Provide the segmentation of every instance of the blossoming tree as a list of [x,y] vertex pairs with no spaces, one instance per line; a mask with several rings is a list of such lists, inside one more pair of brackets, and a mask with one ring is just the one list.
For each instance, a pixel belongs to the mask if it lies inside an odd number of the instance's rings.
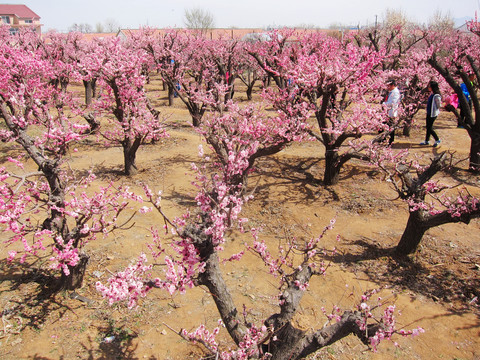
[[[253,171],[256,160],[262,157],[274,155],[282,150],[288,145],[295,141],[301,141],[305,139],[306,135],[307,122],[310,112],[306,104],[289,104],[288,109],[279,110],[275,116],[266,113],[260,104],[240,108],[237,104],[230,103],[228,112],[222,115],[216,114],[207,118],[198,130],[215,153],[215,162],[219,162],[222,167],[234,166],[242,170],[235,173],[234,177],[229,179],[228,183],[239,185],[246,189],[248,176],[251,171]],[[238,154],[242,155],[236,161],[235,158]]]
[[187,108],[192,118],[192,126],[197,127],[201,124],[202,118],[207,110],[222,111],[226,99],[225,95],[231,91],[226,83],[226,77],[219,74],[219,69],[226,71],[222,62],[218,66],[211,54],[215,54],[215,42],[210,42],[201,36],[197,36],[194,32],[170,31],[164,34],[151,34],[146,30],[137,38],[137,45],[147,52],[151,60],[155,65],[163,80],[168,86],[170,98],[174,92]]
[[[379,297],[377,305],[369,305],[370,299],[377,292],[373,291],[364,294],[357,308],[343,311],[336,307],[331,314],[326,314],[330,320],[324,327],[310,331],[300,330],[293,325],[293,318],[312,277],[324,274],[327,266],[322,263],[321,235],[304,243],[291,240],[288,245],[273,254],[255,229],[251,229],[253,239],[243,251],[223,261],[240,261],[245,251],[252,251],[279,281],[279,310],[265,319],[263,324],[250,324],[236,304],[221,267],[223,250],[227,244],[227,234],[236,228],[245,231],[246,219],[240,218],[242,208],[248,199],[238,179],[244,179],[251,169],[251,158],[255,159],[262,136],[269,142],[270,131],[260,131],[260,121],[252,116],[252,109],[238,109],[238,115],[245,116],[245,120],[221,116],[212,122],[212,128],[223,122],[227,130],[207,132],[207,140],[214,150],[214,158],[210,159],[201,148],[200,154],[206,163],[202,166],[193,165],[197,175],[195,183],[199,190],[196,198],[198,209],[174,220],[169,219],[162,208],[161,199],[145,186],[146,195],[153,207],[164,216],[166,230],[170,227],[176,237],[170,250],[163,244],[157,231],[153,232],[153,243],[149,245],[154,263],[165,264],[163,274],[155,275],[153,264],[148,264],[146,255],[142,254],[136,262],[110,278],[107,284],[97,283],[97,288],[111,303],[124,300],[132,307],[153,288],[160,288],[172,293],[187,291],[188,287],[205,286],[215,303],[221,318],[221,322],[236,345],[235,349],[223,350],[215,338],[221,328],[210,331],[202,324],[193,333],[182,329],[177,333],[185,339],[202,344],[211,356],[224,359],[300,359],[352,333],[375,349],[379,342],[397,333],[404,335],[418,333],[421,329],[410,331],[397,331],[395,325],[394,306],[387,306]],[[378,320],[373,308],[385,307]],[[217,150],[218,143],[226,143],[225,150]],[[217,141],[208,140],[208,136],[219,137]],[[333,221],[324,231],[332,229]]]
[[138,148],[142,145],[161,138],[167,136],[160,113],[151,106],[144,89],[146,80],[142,73],[142,66],[146,61],[146,53],[141,51],[133,51],[126,43],[122,43],[120,39],[107,39],[99,43],[97,51],[101,54],[101,67],[99,71],[99,79],[105,87],[105,91],[96,103],[96,107],[114,116],[111,120],[111,128],[100,131],[109,142],[121,144],[123,149],[124,165],[124,173],[131,176],[137,172],[136,157]]
[[[10,262],[20,253],[20,261],[24,262],[28,255],[51,254],[51,268],[62,270],[58,284],[59,288],[74,289],[81,286],[88,258],[81,248],[100,233],[108,233],[118,225],[116,219],[126,207],[131,194],[111,185],[94,192],[85,189],[95,178],[93,174],[83,178],[75,178],[66,165],[66,158],[71,145],[82,139],[87,125],[78,122],[77,107],[71,95],[51,85],[50,80],[55,73],[52,62],[44,59],[41,53],[25,50],[8,42],[1,43],[0,60],[0,116],[4,126],[0,132],[2,142],[16,142],[23,150],[23,154],[16,158],[8,158],[12,166],[0,168],[0,220],[2,231],[12,234],[6,241],[6,245],[17,246],[8,253]],[[72,110],[69,114],[61,107],[56,106],[58,99]]]
[[[346,162],[355,157],[362,158],[362,155],[348,146],[341,147],[369,133],[374,133],[386,127],[386,113],[378,106],[374,106],[369,102],[368,95],[373,89],[378,89],[377,73],[375,69],[382,59],[381,54],[366,47],[359,47],[351,43],[345,44],[336,39],[319,34],[298,34],[297,41],[290,44],[279,42],[286,35],[272,34],[272,41],[261,43],[267,50],[252,52],[261,67],[274,78],[278,89],[269,89],[268,96],[276,91],[283,93],[282,96],[274,96],[272,103],[276,106],[280,105],[278,99],[282,98],[288,102],[306,102],[314,113],[319,129],[308,132],[325,147],[325,162],[324,185],[332,185],[338,182],[340,171]],[[272,49],[276,49],[273,60],[262,56]]]
[[371,148],[370,157],[372,163],[387,174],[387,178],[399,197],[408,204],[409,215],[406,227],[396,248],[395,253],[401,255],[408,255],[416,250],[426,232],[434,227],[449,223],[463,223],[467,224],[473,219],[480,217],[480,199],[478,194],[472,193],[465,185],[458,193],[452,189],[457,186],[449,186],[433,180],[437,173],[447,170],[451,166],[452,156],[444,152],[432,159],[430,163],[422,166],[419,162],[408,158],[408,152],[395,153],[388,149],[377,148]]
[[[475,35],[445,30],[437,31],[431,30],[426,40],[429,47],[426,56],[426,60],[450,86],[457,95],[460,108],[465,115],[465,122],[463,125],[467,131],[471,141],[469,161],[469,168],[477,173],[480,169],[480,101],[473,84],[469,78],[469,74],[473,74],[477,83],[480,83],[480,66],[479,59],[480,37],[475,31],[476,22],[471,22],[470,27]],[[470,95],[473,110],[473,114],[469,104],[460,86],[462,82],[466,85]]]
[[359,46],[367,45],[384,54],[384,59],[380,65],[385,78],[396,79],[402,94],[397,127],[403,127],[403,136],[409,136],[415,116],[425,101],[427,96],[426,91],[428,82],[433,78],[433,74],[423,61],[419,60],[415,53],[422,44],[425,34],[422,28],[406,19],[401,13],[393,12],[387,12],[386,21],[378,26],[364,28],[353,36]]

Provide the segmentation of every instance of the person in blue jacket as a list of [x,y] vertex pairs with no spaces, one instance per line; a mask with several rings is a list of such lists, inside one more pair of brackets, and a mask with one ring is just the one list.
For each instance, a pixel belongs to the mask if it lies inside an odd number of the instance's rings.
[[[472,107],[472,102],[470,94],[466,84],[465,83],[461,83],[460,87],[461,87],[462,91],[466,98],[469,106],[469,111],[471,111]],[[460,116],[458,120],[458,123],[457,127],[459,128],[463,128],[464,126],[466,115],[462,108],[461,107]],[[473,81],[475,77],[475,75],[473,74],[469,74],[469,80],[473,87]]]

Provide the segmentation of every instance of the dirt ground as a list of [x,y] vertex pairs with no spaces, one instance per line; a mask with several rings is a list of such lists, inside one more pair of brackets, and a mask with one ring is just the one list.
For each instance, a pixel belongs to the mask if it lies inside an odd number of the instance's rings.
[[[288,235],[304,238],[318,236],[332,218],[336,218],[335,228],[324,237],[325,249],[337,248],[337,253],[327,253],[325,261],[329,266],[326,275],[312,280],[295,319],[296,325],[304,329],[317,329],[327,322],[320,307],[330,310],[334,304],[346,309],[352,308],[366,289],[382,288],[382,297],[395,305],[402,315],[397,318],[399,328],[423,327],[426,333],[414,338],[395,337],[398,345],[385,341],[375,354],[352,335],[313,355],[310,359],[480,359],[480,308],[474,298],[480,296],[480,223],[477,219],[469,224],[448,224],[428,231],[418,251],[407,259],[399,260],[390,256],[406,225],[408,209],[376,170],[358,161],[351,161],[342,172],[339,184],[325,189],[321,184],[324,149],[316,141],[292,145],[277,155],[260,161],[249,182],[255,198],[244,207],[244,216],[249,218],[251,226],[262,227],[262,237],[273,247]],[[186,342],[173,332],[182,329],[192,330],[202,323],[212,330],[220,318],[206,289],[196,288],[172,297],[163,291],[154,290],[132,311],[123,304],[109,306],[94,289],[95,281],[106,281],[110,273],[122,269],[143,250],[151,239],[148,229],[152,226],[162,227],[163,223],[155,213],[135,216],[135,227],[88,244],[86,248],[90,259],[84,286],[76,292],[94,301],[90,304],[71,298],[67,292],[52,295],[41,289],[47,280],[41,271],[31,271],[46,262],[46,258],[30,259],[31,269],[6,263],[7,248],[0,248],[0,359],[201,359],[202,348]],[[195,190],[190,165],[198,160],[197,149],[202,140],[188,124],[188,113],[179,102],[172,108],[163,107],[167,98],[157,82],[150,85],[150,94],[164,114],[170,114],[169,123],[178,125],[170,129],[171,138],[140,148],[137,158],[140,173],[129,178],[122,176],[122,152],[120,148],[100,145],[93,136],[83,142],[72,156],[71,165],[80,170],[93,169],[102,183],[113,181],[129,185],[140,193],[140,184],[145,181],[154,189],[163,191],[163,208],[170,218],[181,214],[194,205]],[[272,277],[254,255],[247,253],[239,262],[226,264],[224,271],[238,308],[245,306],[248,320],[258,323],[278,310],[274,296],[278,294],[278,279]],[[470,141],[465,130],[457,129],[452,114],[443,112],[435,124],[443,144],[438,149],[418,146],[424,135],[422,111],[417,118],[417,125],[409,138],[397,136],[394,149],[410,148],[411,152],[429,157],[443,150],[455,150],[455,159],[467,159]],[[466,171],[467,161],[459,162],[453,177],[464,181],[474,191],[480,191],[480,179]],[[232,233],[223,257],[238,253],[249,239],[246,234]],[[223,329],[218,338],[225,349],[233,345]],[[4,148],[2,162],[15,147]],[[240,89],[235,96],[245,97]]]

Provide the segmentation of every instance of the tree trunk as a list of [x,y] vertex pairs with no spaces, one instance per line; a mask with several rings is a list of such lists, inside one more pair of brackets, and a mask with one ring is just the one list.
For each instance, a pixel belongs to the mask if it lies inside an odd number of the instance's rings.
[[247,73],[247,79],[246,83],[247,87],[246,93],[248,101],[252,100],[252,95],[253,89],[255,82],[255,80],[252,80],[252,73],[249,69]]
[[96,119],[92,113],[88,113],[84,115],[85,120],[86,120],[90,127],[90,133],[96,133],[100,126],[100,122],[97,120]]
[[403,136],[408,137],[410,137],[410,133],[412,126],[413,120],[414,119],[409,117],[404,120],[403,132]]
[[169,106],[173,106],[174,105],[174,101],[175,93],[174,87],[169,84],[168,83],[167,89],[168,87],[168,102]]
[[86,270],[87,265],[89,258],[85,253],[79,253],[80,259],[77,265],[73,267],[72,266],[68,266],[70,273],[69,275],[65,275],[63,271],[61,276],[59,285],[60,289],[67,290],[74,290],[79,288],[82,286],[84,277]]
[[471,138],[470,157],[469,162],[469,169],[472,171],[476,172],[480,172],[480,133],[476,131],[475,132],[475,128],[469,132],[469,134]]
[[70,79],[66,77],[61,77],[60,81],[61,89],[62,93],[66,93],[69,82]]
[[137,173],[136,158],[136,152],[132,152],[130,148],[124,148],[124,171],[125,175],[129,176],[134,175]]
[[410,212],[406,227],[398,244],[395,250],[395,254],[405,256],[414,252],[419,244],[428,228],[425,224],[425,222],[420,211]]
[[324,184],[325,186],[334,185],[338,183],[340,170],[339,163],[339,157],[337,149],[328,149],[327,147],[325,155],[325,163]]
[[[60,175],[60,163],[58,159],[55,160],[44,157],[43,153],[36,147],[34,142],[25,131],[15,125],[12,118],[7,110],[7,106],[4,102],[0,107],[1,112],[9,129],[17,135],[16,140],[25,150],[36,164],[45,177],[49,185],[48,196],[48,202],[50,206],[48,218],[44,220],[42,225],[43,229],[49,230],[65,239],[69,238],[69,233],[68,226],[64,211],[65,209],[65,185]],[[88,259],[86,255],[81,253],[79,263],[74,267],[69,267],[70,273],[68,276],[62,273],[59,283],[61,288],[70,289],[80,287],[82,283]],[[78,243],[73,247],[77,248]]]
[[182,233],[182,238],[190,238],[199,256],[205,263],[204,271],[198,275],[197,285],[203,285],[207,287],[217,307],[218,311],[227,330],[234,341],[237,345],[243,340],[247,330],[234,303],[228,287],[224,279],[220,268],[219,259],[212,241],[211,236],[204,233],[205,226],[209,221],[209,214],[204,214],[201,221],[186,226]]
[[246,92],[247,98],[250,102],[252,100],[252,96],[254,84],[252,84],[248,86]]
[[150,79],[148,67],[147,65],[142,65],[142,69],[141,74],[145,77],[146,83],[146,84],[150,84]]
[[141,138],[135,138],[135,140],[127,139],[122,142],[124,157],[124,171],[125,175],[129,176],[134,175],[139,171],[136,165],[136,153],[141,143]]
[[289,322],[276,332],[277,341],[272,341],[266,346],[264,350],[272,354],[271,359],[281,360],[298,359],[293,353],[295,352],[297,344],[304,338],[306,332],[292,326],[290,322]]
[[92,103],[92,101],[96,94],[96,79],[92,79],[87,81],[83,79],[83,82],[85,90],[85,105],[88,106]]
[[192,125],[197,128],[198,127],[200,126],[201,122],[202,115],[198,114],[192,114]]
[[229,84],[227,81],[228,89],[228,90],[225,95],[224,103],[226,104],[228,101],[233,100],[234,95],[235,91],[235,87],[234,85],[235,79],[229,81],[231,81]]
[[200,283],[206,286],[209,290],[225,325],[225,326],[233,340],[238,344],[243,341],[246,333],[245,327],[239,320],[239,315],[227,286],[222,276],[219,266],[218,257],[213,251],[206,260],[206,264],[205,271],[199,275]]
[[362,315],[357,311],[345,311],[339,321],[331,325],[326,326],[314,332],[309,331],[308,333],[302,330],[296,328],[289,322],[275,333],[277,339],[272,341],[263,347],[262,351],[271,353],[273,355],[268,359],[281,360],[295,360],[304,359],[309,355],[346,337],[352,334],[356,336],[365,344],[369,344],[369,338],[375,334],[380,325],[370,325],[365,329],[360,329],[359,325]]

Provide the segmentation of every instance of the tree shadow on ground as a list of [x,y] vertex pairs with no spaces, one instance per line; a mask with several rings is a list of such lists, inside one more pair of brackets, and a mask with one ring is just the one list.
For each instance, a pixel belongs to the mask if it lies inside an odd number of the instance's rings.
[[151,174],[152,176],[147,178],[155,181],[161,174],[165,174],[166,169],[174,167],[183,167],[187,168],[195,160],[190,157],[182,155],[172,157],[157,159],[149,161],[148,167],[142,167],[142,161],[137,161],[138,173],[130,176],[125,175],[123,165],[110,165],[105,162],[93,165],[91,169],[74,170],[78,178],[87,177],[90,173],[91,170],[99,180],[108,181],[130,183],[135,182],[137,176],[144,178],[147,174]]
[[[0,313],[5,328],[13,329],[6,335],[13,335],[20,334],[27,328],[37,331],[42,331],[45,323],[66,317],[70,314],[77,314],[81,308],[85,307],[85,303],[77,302],[72,306],[72,301],[68,300],[66,292],[58,292],[55,287],[55,278],[46,272],[35,269],[31,262],[19,266],[13,265],[5,260],[0,260],[0,282],[2,286],[0,290],[0,298],[2,307]],[[100,307],[92,307],[96,316],[95,327],[98,334],[93,340],[89,335],[87,344],[79,343],[82,357],[86,359],[118,360],[117,359],[137,360],[141,358],[135,355],[138,346],[133,340],[139,335],[128,327],[128,323],[117,323],[112,318],[110,309],[104,310]],[[75,354],[58,354],[51,357],[37,354],[30,358],[40,360],[71,359]],[[14,328],[9,325],[15,321],[20,324]],[[8,355],[9,351],[0,352],[0,357]],[[76,339],[64,339],[71,344]],[[153,356],[149,356],[149,360],[158,360]]]
[[394,142],[391,146],[392,149],[411,149],[413,146],[413,144],[409,143],[402,143]]
[[[282,195],[287,201],[295,204],[304,203],[308,201],[318,200],[323,194],[329,194],[332,200],[336,201],[340,199],[333,188],[324,186],[316,167],[323,161],[318,158],[287,158],[283,159],[272,157],[259,159],[255,167],[256,171],[249,177],[249,183],[250,187],[247,192],[253,192],[256,199],[267,203],[272,196],[271,194],[273,189],[283,188]],[[257,184],[263,179],[268,179],[268,182]]]
[[9,158],[16,158],[24,154],[23,148],[21,148],[19,144],[13,143],[10,143],[2,145],[1,150],[2,148],[2,155],[0,155],[0,161],[3,163],[7,163]]
[[[480,299],[480,274],[472,269],[468,273],[468,265],[457,261],[458,254],[449,254],[443,260],[449,262],[448,268],[442,263],[438,263],[440,249],[430,246],[423,246],[414,254],[407,256],[399,256],[394,254],[395,247],[385,248],[377,241],[367,238],[363,238],[356,240],[346,240],[352,251],[331,255],[326,258],[335,263],[343,264],[350,270],[354,272],[362,271],[370,280],[385,286],[394,286],[405,289],[432,299],[436,302],[441,302],[451,304],[451,310],[460,313],[470,313],[474,311],[480,319],[480,304],[474,299]],[[474,327],[480,327],[479,321]],[[472,259],[472,266],[476,261]]]
[[[91,359],[112,360],[121,359],[132,360],[140,359],[135,355],[138,345],[133,344],[133,339],[139,335],[137,334],[124,325],[118,326],[113,319],[109,319],[105,325],[98,327],[98,340],[100,343],[98,347],[97,354]],[[82,343],[82,347],[91,354],[91,349],[94,347],[90,338],[89,339],[90,345],[86,346]],[[149,359],[156,359],[152,355]]]
[[[106,343],[103,339],[99,339],[101,342],[97,349],[96,341],[88,337],[88,344],[80,344],[82,351],[82,358],[89,360],[139,360],[141,357],[136,356],[135,353],[137,346],[131,343],[133,338],[113,340]],[[50,358],[38,355],[34,355],[31,360],[50,360],[57,359],[62,360],[66,358],[63,354],[58,357]],[[142,359],[155,360],[159,359],[153,355],[148,357],[142,357]],[[110,335],[108,338],[114,335]],[[66,357],[70,359],[70,356]]]
[[116,144],[114,143],[107,145],[106,145],[104,141],[98,140],[96,138],[96,134],[92,134],[87,137],[83,139],[76,145],[78,149],[84,150],[88,150],[97,152],[98,151],[102,151],[109,148],[118,148],[120,152],[122,148],[120,144]]
[[162,195],[162,199],[164,199],[185,207],[188,208],[196,207],[197,206],[197,202],[194,195],[190,196],[187,195],[182,192],[179,192],[175,190],[171,190],[173,191],[169,191],[168,195]]
[[15,296],[6,296],[1,314],[4,320],[16,318],[21,322],[21,329],[28,327],[34,329],[40,329],[47,319],[50,313],[55,311],[62,316],[68,312],[74,312],[75,309],[65,304],[61,299],[66,295],[58,289],[58,278],[47,271],[44,271],[36,267],[36,262],[32,262],[19,265],[13,265],[5,259],[0,260],[0,281],[3,286],[0,295],[10,292]]
[[[131,319],[115,320],[112,318],[111,310],[96,309],[95,313],[97,334],[94,339],[90,336],[87,337],[86,343],[79,343],[83,353],[88,355],[87,359],[91,360],[95,359],[102,360],[113,360],[122,359],[129,360],[137,360],[141,358],[136,353],[138,350],[138,345],[134,340],[140,335],[130,328],[131,324]],[[156,360],[159,359],[151,354],[148,358],[145,354],[141,359]]]
[[166,168],[171,167],[179,166],[183,168],[190,168],[190,165],[194,162],[199,162],[200,158],[196,157],[193,157],[185,155],[177,155],[173,157],[164,158],[160,159],[156,162],[160,167],[160,165],[166,167]]
[[92,171],[98,179],[105,181],[118,181],[122,178],[127,178],[123,170],[118,167],[115,168],[114,166],[105,165],[105,162],[94,165],[91,169],[75,170],[76,178],[85,178],[89,176]]
[[[302,204],[314,202],[325,205],[332,202],[337,202],[341,200],[335,186],[325,186],[322,179],[324,170],[324,159],[316,157],[288,158],[269,157],[260,159],[255,167],[256,171],[249,177],[249,191],[253,193],[256,199],[265,202],[278,195],[272,195],[274,190],[282,189],[281,194],[282,199],[290,203],[297,204]],[[340,178],[339,183],[344,184],[345,180],[354,178],[361,175],[368,174],[369,177],[376,177],[373,168],[360,161],[353,161],[349,164],[345,164],[340,174]]]
[[[477,186],[477,188],[480,184],[480,180],[479,175],[475,173],[466,169],[454,165],[449,169],[448,174],[450,176],[456,181],[462,184],[462,185]],[[467,163],[467,168],[468,166],[468,161]]]

